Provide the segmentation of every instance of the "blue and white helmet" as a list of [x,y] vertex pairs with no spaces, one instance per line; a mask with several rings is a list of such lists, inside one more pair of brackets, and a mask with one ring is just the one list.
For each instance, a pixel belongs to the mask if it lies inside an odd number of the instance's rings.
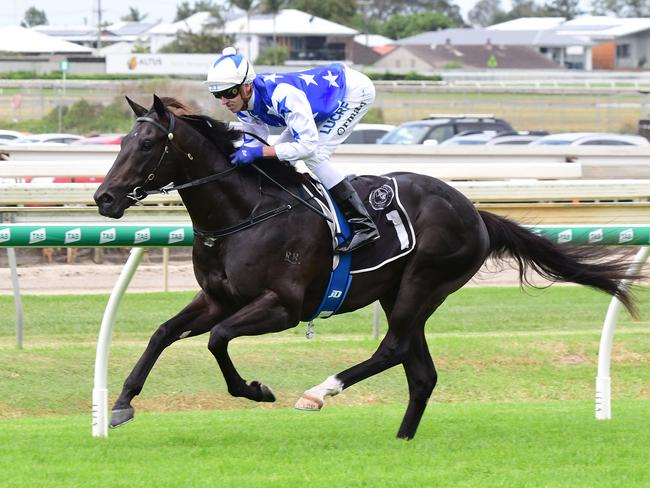
[[223,51],[221,56],[217,58],[208,70],[207,79],[204,83],[207,85],[210,92],[219,92],[225,90],[234,86],[252,82],[256,75],[252,64],[243,56],[236,53],[235,47],[226,47]]

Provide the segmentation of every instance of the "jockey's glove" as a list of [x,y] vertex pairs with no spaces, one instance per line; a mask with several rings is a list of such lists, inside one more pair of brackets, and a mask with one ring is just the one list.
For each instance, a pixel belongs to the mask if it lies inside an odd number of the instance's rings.
[[252,163],[257,159],[263,157],[263,146],[242,145],[238,150],[231,155],[231,164],[238,166],[244,166],[248,165]]

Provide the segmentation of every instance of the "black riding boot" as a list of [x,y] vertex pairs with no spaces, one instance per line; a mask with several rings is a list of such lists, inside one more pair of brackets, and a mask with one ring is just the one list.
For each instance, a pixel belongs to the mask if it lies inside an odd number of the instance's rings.
[[349,225],[353,234],[350,240],[339,245],[335,250],[336,253],[350,252],[379,238],[379,233],[375,224],[370,217],[354,188],[348,180],[344,179],[329,190],[332,196]]

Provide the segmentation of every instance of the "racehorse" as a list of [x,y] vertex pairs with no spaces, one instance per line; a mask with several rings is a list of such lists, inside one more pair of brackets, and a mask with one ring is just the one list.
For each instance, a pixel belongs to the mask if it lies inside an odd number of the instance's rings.
[[[321,301],[333,265],[332,233],[324,218],[280,188],[268,182],[255,167],[232,167],[229,158],[241,133],[205,115],[191,115],[177,99],[155,97],[149,110],[126,98],[137,118],[108,174],[94,195],[100,214],[119,219],[128,207],[154,192],[178,190],[194,227],[193,260],[195,275],[201,290],[180,313],[159,326],[125,383],[112,411],[111,428],[121,425],[134,418],[133,398],[140,393],[151,369],[164,349],[179,339],[209,332],[208,348],[217,361],[231,395],[265,403],[276,400],[272,390],[261,382],[243,380],[228,354],[228,342],[238,337],[278,332],[293,327],[310,317]],[[319,411],[325,398],[396,365],[403,365],[409,389],[409,403],[396,436],[412,440],[438,378],[425,338],[424,324],[448,296],[469,281],[488,258],[515,258],[522,286],[528,283],[527,272],[532,269],[548,279],[587,285],[617,297],[635,315],[634,299],[625,284],[627,263],[606,258],[606,248],[560,246],[501,216],[478,210],[464,195],[440,180],[414,173],[393,173],[405,209],[410,216],[417,240],[414,251],[371,272],[356,275],[338,314],[353,311],[379,300],[388,320],[388,331],[372,357],[330,377],[304,394],[295,407]],[[306,177],[278,160],[258,164],[294,187]]]

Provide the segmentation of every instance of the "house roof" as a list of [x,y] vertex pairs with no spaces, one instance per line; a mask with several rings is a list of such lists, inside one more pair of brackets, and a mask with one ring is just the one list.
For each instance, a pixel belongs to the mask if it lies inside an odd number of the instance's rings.
[[0,27],[0,52],[33,53],[92,53],[92,49],[60,39],[29,29],[17,26],[9,26],[7,27]]
[[503,30],[505,31],[467,28],[454,28],[436,31],[426,32],[396,41],[400,45],[425,45],[450,44],[456,46],[480,45],[490,43],[494,45],[547,46],[581,46],[592,44],[588,40],[572,36],[560,35],[553,31],[543,30],[539,31],[531,30]]
[[249,33],[259,35],[271,35],[275,32],[284,36],[300,35],[309,36],[323,36],[327,35],[350,36],[357,35],[358,31],[313,15],[294,9],[283,9],[276,15],[274,28],[273,16],[269,14],[251,15],[249,26],[245,15],[225,23],[224,30],[226,34],[236,34]]
[[[63,25],[41,25],[32,27],[31,30],[46,35],[73,43],[80,42],[94,42],[97,38],[97,28],[86,25]],[[101,32],[101,40],[107,42],[115,42],[121,39],[106,28],[103,28]]]
[[486,27],[487,30],[519,30],[523,31],[528,30],[547,30],[555,28],[567,19],[564,17],[522,17]]
[[359,34],[354,37],[354,41],[358,43],[372,48],[381,47],[389,45],[395,44],[394,40],[384,36],[375,34]]
[[165,35],[174,35],[180,31],[185,31],[200,32],[206,24],[213,22],[214,20],[209,12],[198,12],[185,19],[171,23],[162,23],[152,28],[149,32],[149,34]]
[[650,18],[616,18],[601,16],[583,16],[568,21],[556,27],[556,32],[563,35],[583,36],[587,36],[594,39],[612,39],[629,35],[648,30],[650,30]]
[[458,63],[467,68],[486,68],[491,57],[494,56],[497,68],[510,69],[560,69],[560,66],[533,48],[526,46],[488,45],[466,45],[460,46],[443,44],[434,46],[428,45],[403,45],[395,49],[390,55],[399,55],[401,49],[406,50],[435,69],[439,69],[449,64]]

